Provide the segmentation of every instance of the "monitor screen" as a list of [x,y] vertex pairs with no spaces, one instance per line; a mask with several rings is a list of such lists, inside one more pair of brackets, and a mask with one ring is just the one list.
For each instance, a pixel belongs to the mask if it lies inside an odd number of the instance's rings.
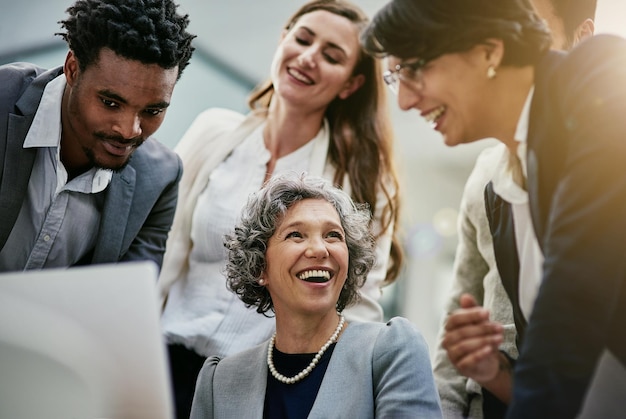
[[48,418],[125,418],[172,419],[173,413],[165,346],[159,327],[159,311],[156,287],[157,267],[150,262],[141,262],[0,274],[0,402],[0,418]]

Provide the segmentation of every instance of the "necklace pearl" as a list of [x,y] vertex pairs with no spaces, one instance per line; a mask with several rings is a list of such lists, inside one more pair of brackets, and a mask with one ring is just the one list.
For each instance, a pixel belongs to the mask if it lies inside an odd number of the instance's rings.
[[292,377],[287,377],[279,373],[276,369],[273,362],[273,352],[276,335],[275,332],[269,342],[267,361],[269,369],[273,377],[285,384],[293,384],[298,382],[308,376],[318,363],[325,352],[329,348],[331,344],[335,343],[345,323],[345,317],[340,314],[340,320],[336,329],[329,339],[322,347],[315,356],[309,365],[303,370],[294,376]]

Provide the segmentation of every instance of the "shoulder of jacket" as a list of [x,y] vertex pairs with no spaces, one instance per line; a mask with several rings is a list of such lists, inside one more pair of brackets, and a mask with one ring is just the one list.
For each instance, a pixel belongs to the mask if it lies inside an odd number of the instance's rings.
[[222,127],[231,128],[243,122],[246,117],[246,115],[240,113],[229,109],[221,108],[210,108],[200,112],[191,125],[199,125],[209,127]]
[[35,112],[44,89],[45,85],[51,80],[62,72],[60,67],[49,70],[39,67],[33,64],[22,62],[16,62],[0,66],[0,85],[3,88],[1,105],[12,111],[15,104],[22,111],[26,113]]
[[140,147],[135,150],[132,156],[136,156],[153,161],[173,161],[178,159],[178,156],[172,149],[160,142],[155,137],[148,137]]
[[465,183],[461,199],[460,207],[461,213],[474,214],[484,212],[484,191],[487,184],[492,180],[494,173],[494,169],[498,164],[506,151],[506,146],[500,143],[482,150],[478,157],[472,170]]
[[138,172],[143,173],[142,177],[149,179],[159,179],[166,182],[179,179],[182,173],[182,162],[179,156],[173,150],[151,137],[150,137],[133,153],[128,165]]
[[174,150],[182,157],[183,161],[193,160],[200,150],[212,149],[212,145],[214,141],[222,138],[222,136],[234,131],[245,123],[250,117],[231,110],[220,108],[209,108],[201,113],[196,117],[175,147]]

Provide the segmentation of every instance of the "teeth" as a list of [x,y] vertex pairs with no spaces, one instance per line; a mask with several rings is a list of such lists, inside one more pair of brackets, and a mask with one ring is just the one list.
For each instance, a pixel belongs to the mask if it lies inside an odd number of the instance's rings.
[[440,106],[424,116],[425,120],[430,123],[432,123],[436,121],[445,111],[446,107],[443,105]]
[[320,278],[324,278],[327,280],[331,279],[330,278],[330,272],[323,270],[310,270],[302,273],[298,275],[298,279],[305,280],[313,277]]
[[290,75],[291,75],[298,80],[302,82],[310,85],[313,84],[312,80],[311,80],[307,77],[298,71],[294,69],[289,69],[288,71]]

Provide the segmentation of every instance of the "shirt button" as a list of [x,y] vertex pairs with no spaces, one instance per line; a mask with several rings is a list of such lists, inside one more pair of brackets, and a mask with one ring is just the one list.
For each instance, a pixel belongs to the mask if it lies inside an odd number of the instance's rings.
[[50,239],[50,235],[48,235],[46,234],[43,239],[44,239],[45,242],[48,242]]

